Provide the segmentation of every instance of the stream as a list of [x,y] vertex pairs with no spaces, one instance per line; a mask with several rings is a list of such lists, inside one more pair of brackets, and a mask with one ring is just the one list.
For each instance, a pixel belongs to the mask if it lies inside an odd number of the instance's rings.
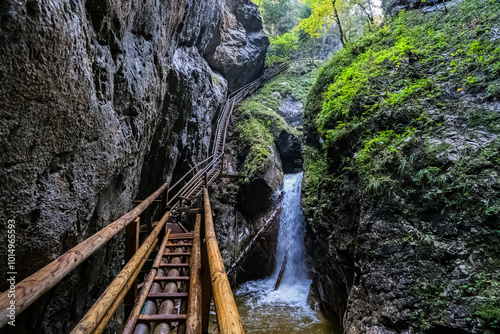
[[[304,218],[300,204],[302,173],[285,175],[283,191],[285,192],[282,203],[276,260],[276,268],[271,277],[260,280],[246,282],[239,286],[235,293],[236,301],[243,325],[246,332],[251,333],[311,333],[315,334],[334,333],[332,328],[328,321],[322,317],[320,313],[311,309],[307,303],[307,299],[311,283],[305,262],[304,231],[305,233]],[[287,260],[279,289],[274,290],[285,256]]]

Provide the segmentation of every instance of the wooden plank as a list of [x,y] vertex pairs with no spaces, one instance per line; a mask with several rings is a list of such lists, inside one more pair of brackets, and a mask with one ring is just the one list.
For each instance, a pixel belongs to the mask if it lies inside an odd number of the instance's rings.
[[191,254],[191,252],[179,252],[175,253],[164,253],[163,256],[171,257],[172,256],[190,256]]
[[125,266],[116,278],[112,282],[91,308],[75,327],[71,333],[74,334],[81,334],[92,333],[101,320],[104,315],[112,305],[117,297],[124,288],[129,278],[136,270],[151,249],[157,242],[159,233],[167,221],[170,212],[166,212],[158,224],[133,257]]
[[139,320],[138,318],[139,321],[156,322],[163,322],[172,321],[170,322],[179,321],[185,321],[187,318],[186,314],[167,314],[165,315],[140,315]]
[[[178,244],[170,243],[165,247],[177,247],[180,245]],[[190,243],[186,243],[181,245],[183,246],[181,247],[190,247],[194,244]]]
[[180,263],[176,264],[170,263],[166,263],[158,265],[160,266],[158,267],[162,268],[175,268],[184,267],[188,267],[191,266],[187,263]]
[[222,258],[219,249],[216,238],[208,192],[205,187],[204,192],[205,235],[209,263],[212,288],[217,314],[219,333],[226,334],[233,334],[244,333],[239,314],[225,270]]
[[167,276],[161,277],[157,276],[153,279],[156,281],[189,281],[189,276],[181,276],[171,277]]
[[193,239],[193,233],[173,233],[175,234],[171,234],[170,239],[171,240],[182,240]]
[[[18,315],[41,296],[49,290],[92,254],[133,221],[168,187],[166,182],[152,194],[147,199],[125,214],[98,232],[77,245],[46,266],[17,284],[16,285],[16,313]],[[9,291],[6,291],[0,295],[0,328],[6,325],[9,320],[9,312],[8,308],[10,305]]]
[[201,241],[200,237],[201,221],[201,214],[197,214],[196,218],[192,251],[193,254],[190,259],[190,275],[189,298],[187,314],[186,331],[187,334],[201,334],[202,330],[202,294],[201,261]]
[[[166,278],[168,282],[164,286],[163,293],[176,293],[178,290],[178,285],[180,274],[180,269],[169,269],[167,278],[163,274],[161,278]],[[163,316],[167,316],[172,315],[176,313],[175,303],[174,300],[168,299],[164,299],[160,304],[157,314]],[[161,321],[156,323],[153,329],[152,334],[166,334],[171,333],[173,323],[171,322]],[[181,263],[181,257],[174,257],[171,259],[171,263]],[[174,252],[178,252],[183,249],[179,247],[174,249]],[[162,274],[163,270],[159,270],[159,275]]]
[[189,297],[189,293],[182,292],[180,293],[149,293],[146,298],[165,299],[178,299],[187,298]]

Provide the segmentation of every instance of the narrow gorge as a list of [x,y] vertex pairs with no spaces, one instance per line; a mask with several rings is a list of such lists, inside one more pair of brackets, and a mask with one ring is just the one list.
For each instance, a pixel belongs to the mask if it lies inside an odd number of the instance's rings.
[[4,277],[0,284],[0,333],[245,333],[380,334],[500,333],[500,3],[496,0],[447,0],[439,1],[387,0],[63,0],[59,1],[5,0],[0,6],[0,269]]

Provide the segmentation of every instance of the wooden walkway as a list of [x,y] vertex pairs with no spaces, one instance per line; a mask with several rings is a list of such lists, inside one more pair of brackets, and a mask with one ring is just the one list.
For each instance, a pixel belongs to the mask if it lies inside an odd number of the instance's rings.
[[[16,315],[22,312],[120,231],[126,230],[125,251],[126,265],[73,330],[72,333],[101,333],[119,306],[128,301],[134,302],[122,333],[146,334],[191,333],[208,333],[208,323],[212,297],[215,305],[219,333],[243,333],[243,329],[218,247],[216,239],[209,197],[207,188],[221,173],[228,124],[235,106],[258,89],[263,83],[285,70],[288,65],[281,65],[230,95],[218,119],[209,157],[194,167],[172,186],[164,184],[132,210],[81,243],[77,245],[46,266],[16,285]],[[161,219],[150,227],[140,225],[140,215],[154,202],[161,204],[162,214]],[[10,299],[7,291],[0,295],[0,329],[8,323]],[[190,232],[181,224],[184,215],[194,215],[194,227]],[[139,246],[140,234],[149,231],[143,243]]]

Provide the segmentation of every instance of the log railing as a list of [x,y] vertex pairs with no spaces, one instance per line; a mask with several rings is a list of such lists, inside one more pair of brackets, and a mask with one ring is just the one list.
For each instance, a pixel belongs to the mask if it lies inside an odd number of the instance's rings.
[[[20,282],[16,286],[16,314],[19,314],[40,297],[54,286],[86,259],[95,252],[114,236],[132,222],[161,194],[166,190],[169,184],[165,183],[152,194],[133,209],[116,220],[112,223],[74,247],[46,266]],[[0,295],[0,328],[4,326],[8,321],[8,308],[11,300],[8,296],[8,290]]]
[[229,281],[226,274],[224,264],[219,249],[216,238],[208,192],[206,188],[204,190],[204,205],[205,227],[205,245],[210,271],[210,278],[216,310],[219,333],[230,334],[235,334],[244,333],[238,310],[236,306]]

